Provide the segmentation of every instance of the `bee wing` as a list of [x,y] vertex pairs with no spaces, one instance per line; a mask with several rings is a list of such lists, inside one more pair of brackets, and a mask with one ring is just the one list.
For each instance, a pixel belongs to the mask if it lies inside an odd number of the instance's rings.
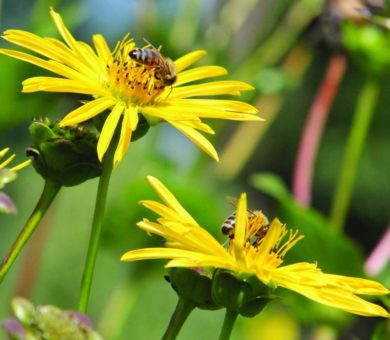
[[[157,48],[145,38],[142,39],[151,47],[149,48],[152,48],[157,54],[161,54],[160,53],[161,46],[158,47],[160,48]],[[148,47],[147,45],[146,47]]]
[[[231,196],[226,196],[226,200],[235,207],[237,207],[238,203],[238,198]],[[246,210],[252,215],[255,216],[256,214],[252,211],[249,209]]]
[[226,196],[226,198],[227,202],[234,206],[235,208],[238,204],[238,200],[239,202],[238,198],[231,196]]

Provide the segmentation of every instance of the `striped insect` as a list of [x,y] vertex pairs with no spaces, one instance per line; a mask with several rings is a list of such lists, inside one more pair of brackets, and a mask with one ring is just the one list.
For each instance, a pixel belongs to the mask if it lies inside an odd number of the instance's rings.
[[[255,245],[259,243],[265,236],[269,229],[269,221],[267,217],[259,210],[252,211],[248,209],[249,219],[249,230],[248,237],[250,242]],[[229,237],[230,239],[234,239],[234,232],[236,224],[236,212],[234,212],[226,218],[221,226],[221,233]],[[237,207],[238,199],[233,197],[228,196],[227,198],[228,202]],[[254,228],[252,233],[250,232],[252,225]]]
[[177,75],[176,71],[175,66],[172,60],[163,56],[160,51],[145,39],[144,39],[151,47],[139,48],[129,51],[129,57],[137,63],[154,69],[154,76],[156,80],[160,82],[163,87],[170,86],[174,84],[177,79]]

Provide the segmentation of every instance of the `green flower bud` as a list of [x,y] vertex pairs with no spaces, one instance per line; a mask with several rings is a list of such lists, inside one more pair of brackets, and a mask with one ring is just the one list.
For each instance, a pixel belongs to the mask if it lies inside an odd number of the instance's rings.
[[11,307],[17,319],[24,324],[30,324],[32,323],[34,319],[35,309],[32,303],[29,301],[23,298],[14,298],[11,303]]
[[32,147],[27,149],[27,155],[33,157],[33,165],[36,170],[43,178],[52,180],[64,186],[72,186],[77,185],[89,179],[99,176],[101,172],[101,165],[98,159],[96,150],[97,138],[95,134],[83,127],[68,127],[60,128],[58,123],[52,123],[47,120],[43,121],[36,121],[31,124],[29,128],[33,140]]
[[382,75],[390,70],[390,32],[387,30],[377,26],[371,25],[357,25],[346,21],[343,26],[343,41],[347,49],[351,52],[353,57],[362,69],[366,70],[370,74],[378,76],[378,75]]
[[220,308],[212,301],[211,294],[212,280],[208,277],[199,272],[194,269],[183,268],[179,267],[174,267],[169,270],[168,280],[171,284],[172,287],[181,299],[201,309],[205,309],[212,310]]
[[98,333],[93,330],[92,324],[87,316],[78,312],[68,311],[64,311],[54,306],[40,306],[34,307],[32,303],[25,299],[17,297],[13,299],[11,305],[15,318],[10,318],[3,323],[3,326],[10,335],[12,339],[63,339],[86,340],[101,340],[102,338]]
[[247,317],[253,317],[262,311],[262,310],[274,297],[271,293],[272,289],[258,280],[256,276],[237,277],[227,270],[219,269],[215,271],[212,282],[212,297],[215,303],[237,313]]

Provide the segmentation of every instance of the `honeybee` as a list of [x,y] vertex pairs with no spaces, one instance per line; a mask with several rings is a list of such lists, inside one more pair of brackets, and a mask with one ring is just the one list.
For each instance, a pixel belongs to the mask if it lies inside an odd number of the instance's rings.
[[[249,235],[250,241],[253,245],[258,244],[265,236],[269,229],[269,220],[260,210],[252,211],[248,209],[249,217],[249,223],[251,228],[253,222],[258,218],[261,225],[254,230],[253,235],[249,230]],[[221,233],[227,236],[231,239],[235,238],[234,237],[234,231],[236,223],[236,212],[231,213],[224,221],[221,227]],[[236,198],[228,196],[227,199],[229,202],[236,206],[238,202]]]
[[163,87],[168,86],[172,86],[177,79],[177,75],[176,71],[175,66],[172,60],[163,56],[160,51],[145,39],[144,40],[151,46],[144,48],[139,48],[129,51],[129,57],[137,63],[143,65],[147,66],[155,70],[154,77],[159,81],[160,81]]

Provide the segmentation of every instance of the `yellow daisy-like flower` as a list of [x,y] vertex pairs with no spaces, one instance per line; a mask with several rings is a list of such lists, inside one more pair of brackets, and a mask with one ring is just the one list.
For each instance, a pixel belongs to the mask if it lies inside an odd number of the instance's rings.
[[[163,120],[174,126],[214,159],[218,160],[218,155],[211,143],[196,130],[211,134],[215,133],[210,127],[202,122],[200,118],[215,118],[237,120],[262,120],[254,115],[259,111],[254,107],[241,101],[214,99],[204,99],[195,97],[222,95],[239,95],[240,91],[253,89],[250,85],[242,82],[225,80],[189,85],[185,85],[191,82],[227,74],[224,68],[216,66],[205,66],[184,70],[205,55],[205,51],[194,51],[174,61],[163,57],[157,49],[149,45],[143,50],[137,48],[133,40],[126,36],[111,53],[103,36],[98,34],[93,36],[93,43],[95,50],[85,43],[75,39],[65,26],[60,15],[51,9],[50,14],[65,43],[53,38],[44,38],[23,30],[6,30],[3,39],[43,56],[43,58],[8,49],[0,49],[0,53],[25,61],[55,73],[61,77],[35,77],[27,79],[23,82],[23,92],[29,93],[39,91],[76,93],[90,95],[95,98],[66,115],[60,124],[64,126],[74,125],[88,120],[106,110],[110,111],[102,129],[97,148],[99,159],[102,159],[111,141],[117,125],[121,124],[120,138],[114,157],[115,166],[121,161],[129,145],[132,134],[138,126],[140,113],[150,124]],[[145,52],[151,56],[150,62],[134,57],[138,54],[131,51]],[[164,78],[169,73],[169,82]]]
[[[26,160],[28,161],[23,162],[18,165],[14,166],[11,168],[9,168],[10,171],[15,172],[16,172],[25,167],[31,163],[31,160]],[[0,169],[2,169],[12,162],[12,161],[16,156],[17,155],[13,154],[10,156],[5,160],[0,163]],[[9,147],[0,150],[0,160],[7,154],[10,149]]]
[[150,233],[154,233],[167,239],[166,248],[149,248],[130,251],[121,256],[121,261],[132,261],[148,259],[170,259],[166,267],[209,267],[227,269],[239,275],[256,275],[259,280],[272,288],[281,287],[294,291],[310,299],[328,306],[359,315],[390,317],[389,313],[378,305],[369,302],[356,295],[379,295],[388,294],[389,290],[377,282],[365,279],[323,273],[315,264],[303,262],[282,266],[284,255],[304,236],[299,236],[297,232],[288,231],[278,219],[274,219],[264,234],[264,216],[258,211],[255,217],[247,211],[246,195],[242,194],[237,206],[235,230],[228,249],[224,248],[215,238],[199,225],[181,205],[164,185],[153,177],[148,177],[149,182],[165,204],[153,201],[141,201],[143,205],[159,215],[156,223],[145,219],[138,223],[139,227]]

